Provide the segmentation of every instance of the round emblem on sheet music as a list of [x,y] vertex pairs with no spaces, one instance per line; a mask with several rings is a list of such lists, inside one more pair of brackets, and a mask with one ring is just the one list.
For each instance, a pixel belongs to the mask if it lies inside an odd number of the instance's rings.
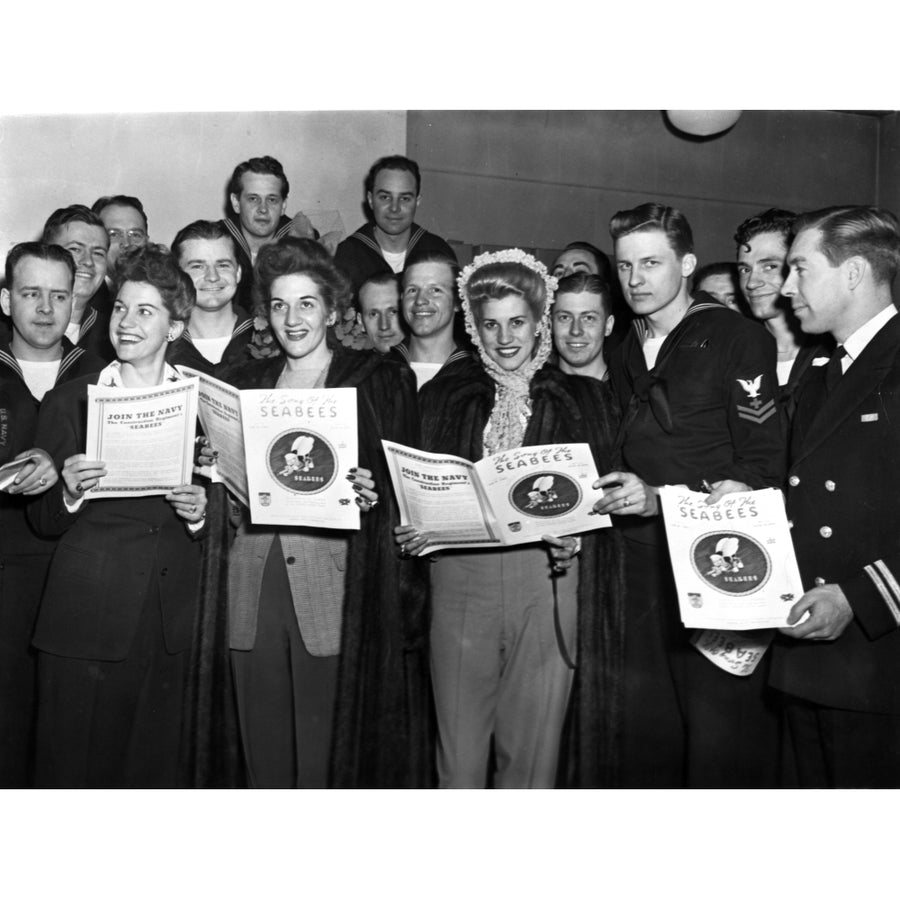
[[691,546],[691,563],[697,575],[708,585],[724,595],[745,596],[758,590],[765,585],[771,576],[772,564],[769,555],[760,543],[747,535],[729,531],[717,531],[700,536]]
[[331,485],[337,474],[337,454],[329,442],[315,431],[292,429],[281,434],[270,443],[267,453],[267,467],[272,478],[289,491],[300,494],[313,494],[321,492]]
[[578,506],[582,498],[582,492],[577,482],[567,475],[559,472],[546,472],[535,475],[533,472],[515,483],[509,493],[509,501],[511,505],[527,516],[537,518],[553,518],[567,514]]

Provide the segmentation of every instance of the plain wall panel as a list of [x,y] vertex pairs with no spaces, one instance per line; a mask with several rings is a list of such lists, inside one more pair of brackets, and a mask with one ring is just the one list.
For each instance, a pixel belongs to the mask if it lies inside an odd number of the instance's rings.
[[146,208],[151,239],[168,245],[179,228],[198,218],[222,218],[226,184],[235,165],[252,156],[273,155],[282,163],[291,186],[287,212],[339,213],[347,234],[363,223],[363,181],[369,166],[381,155],[406,152],[406,112],[271,112],[113,114],[0,117],[0,249],[4,254],[14,242],[37,238],[48,215],[56,208],[78,202],[89,205],[101,195],[121,193],[139,196]]
[[428,229],[462,242],[559,248],[572,240],[589,240],[609,251],[608,220],[615,211],[654,199],[683,209],[693,225],[699,257],[706,261],[734,257],[733,230],[746,217],[773,204],[800,211],[837,203],[871,204],[879,201],[879,158],[887,153],[880,132],[882,118],[827,111],[746,111],[727,133],[705,140],[685,138],[668,126],[662,111],[410,111],[408,115],[408,153],[422,165],[424,198],[418,219]]
[[894,113],[881,119],[881,137],[879,145],[879,171],[878,202],[900,215],[900,114]]
[[589,239],[609,252],[608,221],[613,212],[654,198],[679,207],[690,217],[702,261],[732,258],[734,228],[746,216],[775,204],[798,210],[834,203],[880,203],[900,210],[900,127],[896,113],[875,117],[823,111],[745,111],[731,131],[709,140],[689,140],[671,131],[661,111],[496,111],[175,113],[0,117],[0,249],[5,253],[14,241],[35,237],[51,210],[75,201],[90,203],[103,193],[135,193],[146,202],[152,238],[168,244],[178,228],[197,217],[221,218],[226,180],[236,162],[266,152],[282,160],[292,185],[288,211],[339,212],[347,234],[363,222],[363,177],[372,161],[383,154],[408,152],[423,168],[423,196],[417,221],[446,238],[472,244],[502,244],[554,249],[574,239]]

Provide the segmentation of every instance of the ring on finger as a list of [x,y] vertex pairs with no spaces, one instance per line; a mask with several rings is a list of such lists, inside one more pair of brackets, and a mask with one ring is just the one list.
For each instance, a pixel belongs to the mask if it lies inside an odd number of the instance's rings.
[[629,506],[630,502],[627,498],[623,498],[622,501],[622,507],[625,508]]
[[84,489],[82,482],[81,483],[80,481],[76,484],[75,489],[77,493],[81,493]]
[[39,481],[39,485],[41,486],[45,486],[47,482],[46,478],[45,477],[41,477]]
[[195,514],[197,512],[197,508],[196,504],[194,504],[190,506],[189,510],[191,514]]

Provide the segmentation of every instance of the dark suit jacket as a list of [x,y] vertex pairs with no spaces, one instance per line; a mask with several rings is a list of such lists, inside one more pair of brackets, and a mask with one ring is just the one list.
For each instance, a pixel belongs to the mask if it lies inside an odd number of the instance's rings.
[[805,377],[812,367],[812,361],[816,358],[830,356],[834,348],[834,341],[826,334],[816,339],[808,339],[802,344],[791,368],[788,380],[779,390],[785,433],[789,434],[789,424],[793,417],[796,410],[797,396]]
[[897,315],[880,330],[831,391],[826,395],[823,366],[810,369],[800,391],[794,417],[788,485],[788,514],[793,523],[792,534],[805,590],[821,583],[839,583],[853,608],[854,618],[840,639],[827,642],[797,641],[781,636],[773,652],[771,683],[784,692],[825,706],[862,711],[900,713],[900,319]]
[[[199,576],[200,544],[189,535],[184,522],[161,496],[86,500],[74,514],[66,510],[63,499],[63,478],[29,508],[29,517],[37,532],[49,536],[62,535],[51,563],[33,642],[39,650],[75,658],[114,661],[126,658],[134,637],[143,605],[155,581],[159,591],[166,646],[170,653],[190,647]],[[97,383],[99,372],[59,386],[46,395],[39,414],[35,445],[47,450],[60,470],[68,457],[84,451],[87,409],[87,385]]]

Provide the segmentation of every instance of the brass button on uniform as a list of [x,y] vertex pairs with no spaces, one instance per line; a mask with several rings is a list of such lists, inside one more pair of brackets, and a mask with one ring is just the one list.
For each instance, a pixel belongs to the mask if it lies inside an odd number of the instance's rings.
[[815,577],[814,582],[815,586],[822,586],[826,583],[824,578],[820,577]]
[[286,558],[285,562],[289,565],[293,565],[296,561],[295,557],[294,556],[290,556]]
[[788,482],[790,486],[795,487],[800,484],[800,478],[795,475],[791,475]]
[[826,490],[830,492],[835,491],[836,487],[835,481],[830,480],[826,480],[824,485]]
[[824,538],[830,538],[833,533],[832,527],[825,525],[827,526],[822,526],[819,530],[820,535]]

